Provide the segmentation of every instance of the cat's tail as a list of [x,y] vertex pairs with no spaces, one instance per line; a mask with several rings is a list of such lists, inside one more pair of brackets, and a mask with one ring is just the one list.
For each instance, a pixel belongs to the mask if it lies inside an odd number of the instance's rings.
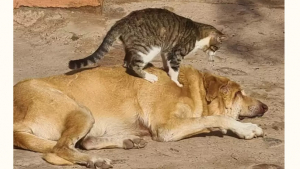
[[121,34],[120,30],[117,25],[114,25],[109,31],[105,37],[103,41],[96,51],[94,53],[87,57],[82,59],[74,60],[69,61],[69,68],[72,69],[78,69],[86,66],[91,65],[98,62],[98,61],[104,57],[104,56],[109,50],[113,43]]

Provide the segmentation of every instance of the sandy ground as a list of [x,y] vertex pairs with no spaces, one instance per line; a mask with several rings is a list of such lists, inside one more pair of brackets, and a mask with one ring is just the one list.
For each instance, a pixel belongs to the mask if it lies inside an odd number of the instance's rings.
[[[99,8],[59,9],[20,8],[14,11],[14,83],[26,78],[42,77],[69,72],[67,65],[70,59],[82,58],[92,53],[98,46],[106,33],[114,22],[131,11],[148,7],[165,7],[179,14],[190,18],[196,21],[210,24],[222,29],[230,38],[222,47],[213,64],[208,64],[208,59],[204,53],[200,51],[193,55],[186,57],[182,64],[189,64],[201,70],[207,70],[219,75],[226,76],[240,83],[245,89],[248,94],[266,103],[269,107],[269,111],[262,118],[246,119],[242,121],[259,124],[267,134],[267,137],[250,140],[243,140],[230,135],[223,136],[218,133],[194,137],[176,142],[165,143],[155,142],[148,138],[149,144],[143,149],[132,150],[108,149],[86,152],[92,154],[98,154],[104,157],[114,160],[114,168],[165,169],[204,169],[223,168],[227,169],[238,168],[255,168],[251,166],[259,164],[274,164],[273,169],[284,165],[284,7],[270,4],[242,5],[235,3],[218,4],[193,2],[186,2],[182,1],[168,2],[130,2],[105,6],[101,15]],[[86,168],[82,166],[52,166],[41,159],[41,154],[22,150],[14,149],[14,169],[37,168],[49,169],[60,168],[68,169],[75,168]],[[102,60],[101,65],[104,66],[117,64],[121,65],[124,54],[121,43],[115,43],[113,50]],[[155,66],[161,66],[160,57],[153,61]],[[269,166],[256,166],[256,168],[273,168]]]

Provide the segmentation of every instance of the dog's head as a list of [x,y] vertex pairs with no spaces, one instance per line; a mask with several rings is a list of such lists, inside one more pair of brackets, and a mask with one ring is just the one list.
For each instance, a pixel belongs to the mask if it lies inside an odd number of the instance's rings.
[[246,117],[250,117],[263,116],[268,109],[267,105],[266,105],[260,101],[250,97],[246,95],[242,89],[241,89],[240,85],[224,77],[220,77],[212,75],[208,73],[204,73],[204,86],[206,91],[206,95],[205,97],[208,104],[209,114],[220,115],[224,115],[232,117],[236,119],[242,119]]

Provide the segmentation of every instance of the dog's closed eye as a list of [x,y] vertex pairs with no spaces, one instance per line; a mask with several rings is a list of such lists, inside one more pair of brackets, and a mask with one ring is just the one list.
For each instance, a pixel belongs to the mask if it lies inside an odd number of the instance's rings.
[[235,98],[240,95],[242,95],[242,92],[241,91],[237,91],[235,94],[234,98]]

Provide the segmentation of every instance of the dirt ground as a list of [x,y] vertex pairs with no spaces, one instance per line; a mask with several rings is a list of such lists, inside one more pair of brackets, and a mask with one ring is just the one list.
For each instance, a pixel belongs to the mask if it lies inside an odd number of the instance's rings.
[[[230,135],[223,136],[218,133],[198,136],[176,142],[165,143],[152,141],[150,138],[146,138],[149,142],[145,148],[129,150],[117,149],[108,149],[86,152],[92,154],[98,154],[114,161],[114,168],[121,169],[133,168],[138,169],[199,169],[266,168],[279,168],[284,166],[284,8],[282,0],[282,5],[267,3],[249,5],[241,3],[210,3],[188,2],[181,0],[174,1],[150,1],[145,2],[127,1],[117,4],[110,4],[103,7],[102,15],[100,8],[85,7],[77,9],[35,8],[28,8],[24,7],[14,10],[14,84],[23,79],[30,78],[43,77],[68,72],[68,60],[82,58],[92,53],[100,44],[105,34],[114,23],[131,11],[149,7],[164,7],[176,13],[200,22],[207,23],[223,30],[230,38],[222,47],[217,55],[213,64],[208,64],[208,57],[200,51],[193,55],[187,56],[182,64],[191,65],[200,70],[205,70],[220,75],[226,76],[240,83],[245,89],[248,94],[260,100],[269,106],[269,110],[263,117],[251,119],[244,119],[243,122],[250,122],[258,124],[263,128],[267,135],[265,138],[258,138],[250,140],[243,140]],[[23,169],[27,168],[50,169],[59,168],[63,169],[86,168],[83,166],[52,166],[41,159],[41,154],[22,150],[14,149],[14,169]],[[112,51],[101,61],[101,66],[121,65],[124,54],[121,44],[116,42]],[[159,56],[152,62],[156,66],[162,66]],[[252,167],[258,164],[271,164],[263,166]]]

